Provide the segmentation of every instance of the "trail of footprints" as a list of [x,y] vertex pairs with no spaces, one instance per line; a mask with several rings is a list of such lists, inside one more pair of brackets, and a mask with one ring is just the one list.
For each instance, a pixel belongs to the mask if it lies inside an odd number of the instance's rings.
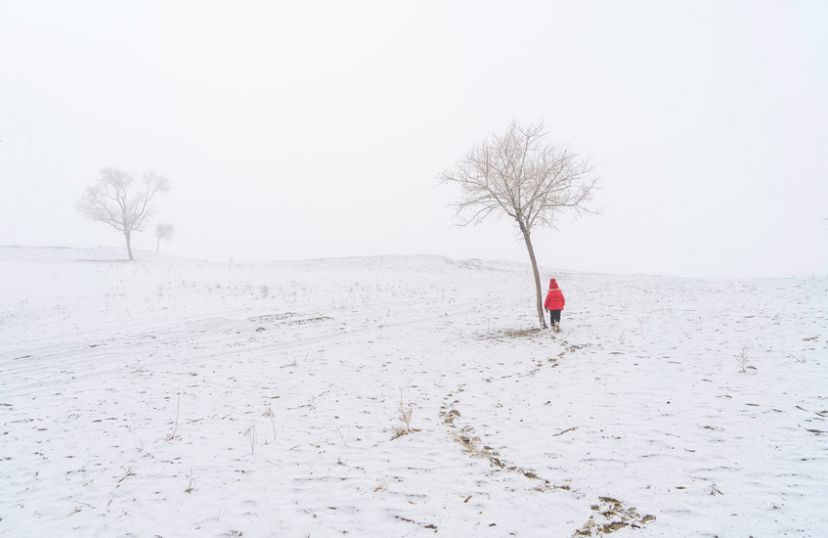
[[[460,384],[455,390],[446,395],[440,409],[439,415],[443,423],[448,429],[453,439],[469,457],[487,459],[491,466],[499,471],[520,474],[535,484],[531,489],[538,492],[563,491],[576,495],[580,498],[585,495],[567,484],[557,484],[550,480],[541,476],[535,470],[506,461],[494,448],[484,444],[472,425],[459,423],[462,416],[458,409],[460,402],[456,395],[464,392],[464,385]],[[607,535],[624,528],[642,528],[657,518],[650,514],[641,515],[636,508],[609,496],[600,496],[590,506],[592,513],[586,522],[572,533],[573,538],[589,536],[593,537]],[[565,350],[558,355],[559,359],[549,359],[553,367],[557,366],[557,361],[568,352],[573,352],[583,347],[579,345],[571,345],[564,341],[560,343]],[[536,368],[527,375],[534,375],[540,368]]]

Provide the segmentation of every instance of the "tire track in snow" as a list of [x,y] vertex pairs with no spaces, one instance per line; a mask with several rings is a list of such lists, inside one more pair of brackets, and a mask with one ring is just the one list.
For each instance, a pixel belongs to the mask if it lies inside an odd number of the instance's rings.
[[[331,344],[378,330],[396,328],[435,322],[446,318],[459,317],[478,311],[480,306],[474,300],[456,304],[459,308],[434,314],[430,304],[418,310],[408,309],[409,315],[395,316],[392,321],[380,324],[367,324],[378,317],[369,313],[324,321],[324,330],[321,322],[298,326],[297,339],[272,341],[263,339],[255,340],[246,339],[230,343],[228,339],[243,334],[237,329],[254,327],[256,322],[251,322],[249,316],[239,319],[205,318],[196,328],[189,324],[162,332],[157,331],[111,339],[92,348],[87,344],[80,345],[71,350],[60,350],[59,346],[48,346],[54,351],[35,356],[31,350],[22,350],[23,359],[11,358],[0,363],[6,389],[14,387],[16,396],[27,395],[27,390],[41,390],[47,386],[56,386],[64,383],[63,375],[70,374],[73,381],[98,377],[118,372],[130,366],[145,368],[163,365],[183,366],[193,361],[230,359],[245,354],[263,355],[325,344]],[[150,354],[154,357],[149,361],[142,346],[145,342],[164,352]],[[59,375],[44,383],[42,375],[44,368],[54,368]],[[32,383],[11,382],[14,376],[22,377],[28,374],[38,374]],[[192,347],[177,352],[170,351],[170,346],[182,342]],[[184,337],[208,335],[203,339],[184,342]],[[207,357],[201,352],[202,348],[214,350]],[[216,352],[216,344],[226,344],[223,350]],[[142,357],[129,358],[141,349]],[[300,335],[322,333],[305,339]],[[86,372],[72,371],[88,367]],[[247,309],[233,311],[250,313]],[[175,359],[170,359],[170,353],[175,353]],[[51,356],[55,361],[44,361]],[[508,303],[494,307],[502,308]]]

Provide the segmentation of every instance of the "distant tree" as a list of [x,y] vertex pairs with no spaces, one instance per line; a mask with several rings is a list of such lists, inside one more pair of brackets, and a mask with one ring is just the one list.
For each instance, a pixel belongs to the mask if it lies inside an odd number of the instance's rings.
[[152,172],[143,173],[139,180],[121,170],[113,168],[103,168],[95,184],[89,187],[77,205],[78,211],[94,221],[106,223],[116,230],[124,234],[129,260],[134,260],[131,244],[132,232],[141,231],[152,211],[152,202],[157,193],[170,191],[170,184],[167,178]]
[[480,222],[493,213],[505,215],[514,220],[522,235],[530,258],[535,281],[537,314],[542,328],[547,327],[543,309],[543,299],[537,260],[531,238],[532,230],[538,225],[552,225],[558,210],[568,208],[577,212],[588,211],[585,205],[594,191],[597,181],[587,160],[579,157],[567,149],[552,144],[547,141],[548,134],[542,123],[523,125],[514,122],[501,134],[491,136],[482,143],[474,146],[454,168],[443,172],[440,178],[445,182],[460,185],[463,200],[457,204],[458,215],[464,218],[464,225]]
[[174,227],[169,224],[158,224],[155,229],[155,233],[157,240],[156,254],[158,254],[160,249],[160,244],[161,240],[170,240],[174,232]]

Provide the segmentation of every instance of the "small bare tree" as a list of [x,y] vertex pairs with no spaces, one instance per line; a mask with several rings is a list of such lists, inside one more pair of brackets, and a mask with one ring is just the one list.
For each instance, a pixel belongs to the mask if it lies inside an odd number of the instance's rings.
[[160,244],[161,240],[170,240],[174,232],[174,227],[169,224],[158,224],[155,230],[155,234],[157,239],[156,254],[158,254],[160,249]]
[[572,153],[568,149],[556,146],[547,141],[548,133],[542,124],[523,125],[513,122],[502,134],[493,136],[473,147],[454,169],[443,172],[441,179],[445,182],[458,184],[462,190],[462,200],[458,205],[458,215],[464,218],[464,225],[480,222],[493,213],[505,214],[516,222],[526,245],[534,274],[537,310],[541,327],[546,328],[539,271],[531,237],[535,225],[552,225],[558,209],[569,208],[577,212],[588,211],[584,204],[590,199],[597,182],[588,161]]
[[92,220],[105,223],[124,234],[129,260],[134,260],[131,244],[131,234],[136,231],[141,231],[152,210],[152,201],[156,194],[169,191],[170,185],[168,179],[152,172],[144,173],[138,181],[131,175],[121,170],[113,168],[103,168],[95,184],[87,189],[84,195],[78,202],[77,207],[80,212]]

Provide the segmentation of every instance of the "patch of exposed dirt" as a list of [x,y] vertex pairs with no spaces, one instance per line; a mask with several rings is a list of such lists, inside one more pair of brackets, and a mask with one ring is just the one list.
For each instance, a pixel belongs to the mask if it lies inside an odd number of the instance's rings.
[[316,317],[299,319],[287,322],[286,324],[291,325],[304,325],[308,324],[317,323],[333,319],[332,317],[324,316],[318,316]]
[[432,530],[434,533],[438,532],[438,529],[436,525],[432,523],[422,523],[406,517],[398,515],[394,515],[395,519],[408,523],[420,526],[426,529]]
[[630,506],[614,498],[601,496],[597,502],[591,505],[592,513],[587,521],[573,534],[573,538],[587,536],[592,537],[608,535],[624,528],[640,528],[655,520],[655,516],[649,514],[643,515],[639,514],[635,507]]
[[303,315],[295,312],[284,312],[284,313],[261,315],[248,318],[248,321],[256,323],[278,323],[282,325],[303,325],[321,322],[334,319],[332,317],[326,316],[304,317],[305,318],[293,319]]
[[507,329],[481,334],[479,338],[486,340],[497,340],[501,341],[507,339],[536,337],[545,331],[539,328],[527,328],[525,329]]
[[278,321],[283,321],[299,315],[298,313],[290,312],[284,312],[284,313],[261,315],[248,318],[248,321],[259,323],[264,323]]

